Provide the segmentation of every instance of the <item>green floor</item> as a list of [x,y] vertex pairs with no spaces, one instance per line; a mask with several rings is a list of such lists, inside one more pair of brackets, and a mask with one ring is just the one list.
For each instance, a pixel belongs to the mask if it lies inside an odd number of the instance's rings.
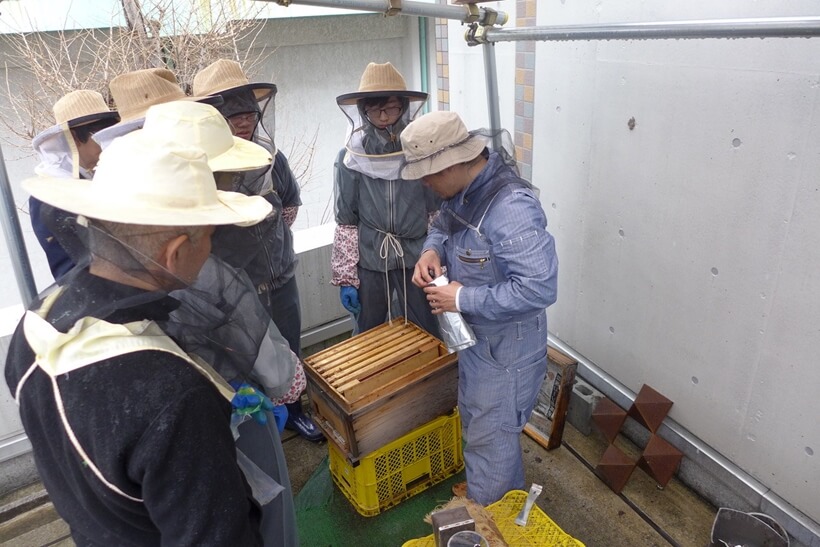
[[450,488],[454,483],[464,480],[464,472],[459,473],[402,502],[398,505],[373,517],[362,517],[332,481],[326,458],[317,468],[295,499],[297,523],[301,545],[308,547],[375,547],[400,546],[406,541],[431,534],[432,527],[423,521],[424,516],[437,506],[450,500],[452,496]]

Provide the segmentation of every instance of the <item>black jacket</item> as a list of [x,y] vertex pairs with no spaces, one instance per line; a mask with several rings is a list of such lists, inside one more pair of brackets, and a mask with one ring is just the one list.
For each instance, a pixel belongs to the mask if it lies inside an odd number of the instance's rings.
[[[229,427],[231,406],[205,377],[178,356],[160,351],[141,351],[106,359],[56,378],[66,417],[83,448],[105,478],[127,494],[144,502],[132,501],[111,490],[89,469],[69,439],[60,418],[50,377],[38,367],[26,381],[20,394],[20,411],[25,430],[30,440],[38,470],[57,511],[69,525],[77,545],[262,545],[258,529],[260,512],[237,465],[234,443]],[[116,323],[163,318],[175,303],[171,298],[139,304],[140,291],[81,272],[69,281],[48,314],[47,321],[63,333],[83,316],[97,313],[101,302],[137,301],[133,306],[107,311],[105,321]],[[6,380],[12,394],[35,358],[20,324],[12,339],[5,368]]]

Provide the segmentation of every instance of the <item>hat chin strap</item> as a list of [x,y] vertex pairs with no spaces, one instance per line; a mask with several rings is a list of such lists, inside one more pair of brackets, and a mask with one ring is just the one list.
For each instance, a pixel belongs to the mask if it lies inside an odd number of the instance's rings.
[[79,153],[73,134],[70,129],[67,122],[63,122],[60,126],[64,132],[71,155],[72,173],[72,178],[79,179],[80,177],[80,158]]

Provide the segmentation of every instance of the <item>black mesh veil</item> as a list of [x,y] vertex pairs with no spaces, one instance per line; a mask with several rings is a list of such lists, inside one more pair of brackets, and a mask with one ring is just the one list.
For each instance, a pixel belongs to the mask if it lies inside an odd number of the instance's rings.
[[132,306],[160,302],[169,307],[167,317],[156,322],[187,352],[196,355],[215,369],[228,382],[248,382],[263,387],[268,396],[275,401],[284,399],[289,390],[295,376],[298,358],[290,351],[286,342],[259,302],[255,288],[242,270],[233,267],[211,254],[194,279],[181,279],[150,258],[150,251],[176,234],[187,231],[194,238],[208,237],[200,227],[170,227],[121,225],[71,216],[61,222],[78,224],[55,234],[59,242],[63,233],[76,235],[71,247],[75,268],[60,280],[60,285],[70,285],[73,278],[88,271],[91,259],[97,264],[109,265],[148,285],[164,287],[164,289],[141,292],[137,296],[113,297],[99,301],[94,310],[87,310],[89,315],[102,319]]

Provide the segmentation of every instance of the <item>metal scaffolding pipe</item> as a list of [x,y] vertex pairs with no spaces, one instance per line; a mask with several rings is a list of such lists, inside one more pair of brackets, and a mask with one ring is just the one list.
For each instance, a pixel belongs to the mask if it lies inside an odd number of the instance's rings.
[[465,23],[485,21],[485,18],[491,18],[491,23],[502,24],[508,20],[508,15],[503,12],[481,8],[468,4],[462,6],[437,4],[406,0],[261,0],[287,6],[292,4],[383,13],[387,15],[400,15],[441,18],[456,20]]
[[0,203],[3,211],[0,215],[0,219],[15,277],[24,307],[27,308],[37,295],[36,286],[25,246],[17,212],[2,152],[2,147],[0,147]]
[[484,43],[483,50],[485,73],[485,82],[490,122],[490,126],[493,136],[493,148],[498,151],[501,145],[499,132],[501,125],[497,72],[495,50],[495,45],[491,43]]
[[511,41],[552,41],[672,39],[735,38],[803,37],[820,36],[820,16],[799,17],[726,19],[654,22],[546,26],[515,28],[487,28],[475,34],[476,43]]

